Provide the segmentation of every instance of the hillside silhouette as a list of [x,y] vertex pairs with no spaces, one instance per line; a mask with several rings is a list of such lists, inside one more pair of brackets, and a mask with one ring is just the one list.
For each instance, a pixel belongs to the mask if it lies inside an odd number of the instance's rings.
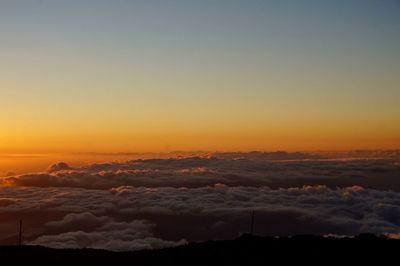
[[303,235],[279,238],[254,236],[246,234],[234,240],[226,240],[210,241],[199,243],[192,243],[178,247],[155,250],[148,250],[125,252],[116,252],[92,249],[52,249],[39,246],[6,246],[0,247],[0,259],[3,265],[70,265],[74,263],[93,265],[267,265],[273,263],[291,263],[324,264],[353,262],[358,264],[363,263],[388,263],[396,260],[400,251],[400,240],[391,239],[381,236],[377,236],[370,234],[363,234],[350,238],[323,237],[310,235]]

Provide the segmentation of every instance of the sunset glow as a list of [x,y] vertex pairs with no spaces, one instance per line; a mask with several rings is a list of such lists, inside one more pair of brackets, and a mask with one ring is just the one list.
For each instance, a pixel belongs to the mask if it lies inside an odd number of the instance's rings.
[[[114,5],[106,2],[96,5],[85,3],[44,3],[33,1],[22,4],[18,2],[3,4],[0,13],[0,28],[3,40],[0,45],[2,52],[0,86],[0,152],[14,153],[69,152],[96,152],[198,150],[245,150],[385,149],[400,148],[399,68],[398,4],[391,1],[384,6],[369,0],[360,11],[356,3],[342,4],[313,2],[310,9],[277,2],[231,3],[208,5],[204,3],[158,4],[158,8],[144,1]],[[330,14],[333,9],[341,13],[340,18]],[[275,15],[283,10],[286,15]]]
[[382,258],[391,258],[400,245],[400,224],[400,0],[72,0],[0,0],[0,260],[18,258],[9,265],[19,265],[18,260],[32,260],[25,264],[45,265],[43,261],[64,262],[64,257],[92,265],[120,265],[119,259],[145,265],[263,265],[273,263],[270,257],[295,259],[297,264],[330,261],[334,258],[341,262],[376,256],[383,266]]

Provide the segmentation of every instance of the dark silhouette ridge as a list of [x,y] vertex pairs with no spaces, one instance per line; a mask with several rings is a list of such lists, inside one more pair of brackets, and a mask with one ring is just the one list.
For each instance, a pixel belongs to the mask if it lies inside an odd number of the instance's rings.
[[0,247],[0,261],[6,265],[33,265],[70,265],[74,263],[93,265],[227,265],[266,265],[274,262],[285,263],[289,262],[321,265],[333,263],[353,262],[358,264],[366,262],[380,264],[396,261],[400,247],[400,240],[391,239],[381,236],[377,236],[370,234],[362,234],[351,238],[347,237],[341,238],[315,236],[311,235],[301,235],[290,237],[283,237],[279,238],[254,236],[249,234],[245,234],[234,240],[209,241],[200,243],[192,243],[178,247],[156,250],[147,250],[127,252],[118,252],[90,249],[52,249],[39,246],[6,246]]

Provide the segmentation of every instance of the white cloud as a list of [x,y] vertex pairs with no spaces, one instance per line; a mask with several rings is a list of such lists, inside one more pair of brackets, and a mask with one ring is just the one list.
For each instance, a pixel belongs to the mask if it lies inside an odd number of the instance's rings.
[[[153,236],[152,230],[155,225],[142,220],[136,220],[129,222],[116,222],[108,217],[97,217],[90,213],[86,212],[77,214],[68,214],[62,220],[49,222],[47,225],[51,227],[55,227],[69,230],[66,232],[54,235],[43,235],[32,241],[28,244],[37,245],[41,245],[54,248],[87,248],[104,249],[118,251],[149,249],[170,247],[180,245],[187,242],[183,239],[179,241],[167,241]],[[81,228],[88,229],[89,227],[92,231],[85,231]]]

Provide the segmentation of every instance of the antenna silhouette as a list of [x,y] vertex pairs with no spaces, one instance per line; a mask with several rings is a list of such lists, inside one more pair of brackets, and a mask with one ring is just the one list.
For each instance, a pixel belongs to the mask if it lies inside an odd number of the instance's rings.
[[22,244],[22,220],[20,220],[19,225],[19,240],[18,238],[19,241],[18,242],[20,247]]
[[251,216],[250,232],[250,235],[253,235],[254,229],[254,220],[255,212],[253,209]]

